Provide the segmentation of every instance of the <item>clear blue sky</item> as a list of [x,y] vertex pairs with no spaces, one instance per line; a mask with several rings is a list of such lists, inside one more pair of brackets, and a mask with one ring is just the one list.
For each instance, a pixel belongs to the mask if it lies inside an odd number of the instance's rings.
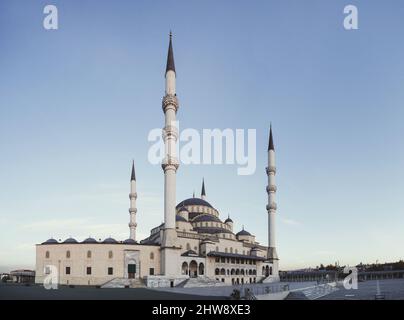
[[[201,177],[205,177],[208,200],[226,217],[229,212],[238,231],[243,225],[265,245],[267,241],[266,184],[265,165],[269,122],[273,123],[277,162],[278,203],[277,238],[281,270],[336,262],[353,265],[360,262],[389,261],[403,258],[404,204],[404,151],[403,146],[404,58],[404,5],[402,1],[127,1],[6,1],[0,4],[0,266],[34,267],[35,260],[34,245],[52,236],[59,240],[72,235],[80,240],[90,235],[96,238],[111,236],[121,240],[128,237],[128,196],[131,158],[135,158],[138,183],[138,231],[142,237],[163,220],[163,174],[160,166],[150,165],[147,159],[149,130],[163,125],[161,99],[164,93],[164,75],[169,30],[173,29],[178,95],[182,104],[178,114],[182,128],[255,128],[257,132],[257,171],[253,176],[239,177],[234,166],[181,166],[178,172],[177,201],[190,197],[194,189],[200,193]],[[42,26],[43,6],[54,3],[59,8],[59,31],[46,31]],[[359,8],[359,31],[346,31],[343,27],[343,7],[353,3]]]

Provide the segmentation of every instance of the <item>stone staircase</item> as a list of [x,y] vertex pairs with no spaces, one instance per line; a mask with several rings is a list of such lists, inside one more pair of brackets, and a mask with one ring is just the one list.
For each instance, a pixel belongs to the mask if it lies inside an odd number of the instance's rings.
[[208,277],[206,276],[199,276],[194,278],[190,278],[180,284],[178,287],[188,288],[201,287],[214,287],[225,286],[225,283],[216,280]]
[[142,288],[146,287],[142,279],[137,279],[117,278],[115,278],[105,283],[100,287],[103,288],[123,288],[127,287],[132,288]]

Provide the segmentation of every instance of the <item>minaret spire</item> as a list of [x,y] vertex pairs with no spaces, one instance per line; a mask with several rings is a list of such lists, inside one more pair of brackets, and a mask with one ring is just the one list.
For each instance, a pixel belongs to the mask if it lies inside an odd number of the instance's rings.
[[268,147],[268,151],[271,150],[275,151],[273,140],[272,129],[272,123],[270,126],[269,140]]
[[134,180],[136,181],[136,177],[135,170],[134,161],[133,159],[132,165],[131,180],[131,181]]
[[167,58],[166,73],[171,70],[175,73],[175,69],[174,56],[172,42],[172,33],[170,30],[169,39],[169,45]]
[[204,178],[203,179],[202,186],[201,195],[201,199],[205,200],[206,198],[206,193],[205,189]]
[[129,192],[130,206],[129,210],[130,218],[129,226],[130,232],[130,239],[136,241],[136,226],[137,228],[136,217],[137,212],[136,203],[137,198],[136,185],[136,181],[135,170],[134,161],[133,159],[132,166],[131,176],[130,187],[130,194]]

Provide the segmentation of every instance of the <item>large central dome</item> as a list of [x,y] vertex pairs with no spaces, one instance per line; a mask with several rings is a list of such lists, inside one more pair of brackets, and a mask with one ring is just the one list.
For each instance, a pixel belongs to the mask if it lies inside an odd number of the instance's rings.
[[212,208],[214,207],[208,202],[200,198],[190,198],[185,200],[184,200],[177,205],[176,207],[177,209],[183,206],[206,206]]

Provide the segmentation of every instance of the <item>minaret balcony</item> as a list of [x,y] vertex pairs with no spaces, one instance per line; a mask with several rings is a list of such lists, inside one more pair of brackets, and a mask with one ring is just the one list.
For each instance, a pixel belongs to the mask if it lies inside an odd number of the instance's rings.
[[163,160],[162,167],[164,171],[171,169],[172,169],[176,171],[178,169],[179,165],[178,159],[176,157],[170,156],[166,156]]
[[274,185],[270,185],[266,187],[266,189],[267,193],[271,192],[275,192],[277,191],[277,187]]
[[179,106],[179,104],[177,96],[172,94],[166,94],[163,98],[162,105],[163,111],[166,112],[166,109],[171,108],[172,108],[176,111],[178,110]]
[[134,193],[130,193],[129,196],[130,201],[131,200],[135,199],[136,201],[137,197],[137,193],[136,192]]
[[274,202],[271,203],[266,206],[267,211],[273,211],[277,210],[277,204]]
[[137,213],[137,208],[129,208],[129,210],[128,210],[131,215],[132,213],[135,214]]
[[268,166],[270,167],[266,167],[266,172],[268,176],[270,173],[276,174],[276,167],[274,166]]
[[137,227],[137,223],[131,222],[127,225],[131,228],[136,228]]
[[175,139],[176,141],[178,138],[178,130],[176,126],[172,125],[168,125],[164,127],[162,133],[163,140],[164,140],[169,137],[173,136]]

